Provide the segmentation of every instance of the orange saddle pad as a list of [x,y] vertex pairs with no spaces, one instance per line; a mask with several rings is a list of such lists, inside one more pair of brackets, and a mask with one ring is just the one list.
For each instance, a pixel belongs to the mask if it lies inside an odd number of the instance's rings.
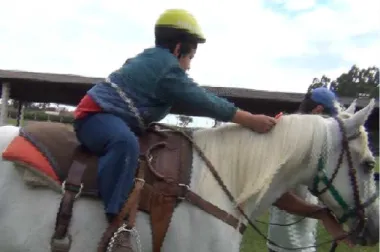
[[58,177],[54,171],[48,160],[35,146],[22,136],[15,137],[2,154],[3,159],[15,162],[19,162],[22,164],[26,164],[31,167],[48,176],[59,183],[61,183]]

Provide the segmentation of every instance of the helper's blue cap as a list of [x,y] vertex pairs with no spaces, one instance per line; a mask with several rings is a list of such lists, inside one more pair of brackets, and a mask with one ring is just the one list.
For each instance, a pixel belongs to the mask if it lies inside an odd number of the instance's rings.
[[311,92],[311,99],[315,102],[320,104],[327,108],[329,108],[331,112],[335,115],[337,112],[337,111],[334,105],[336,98],[335,94],[329,89],[325,87],[320,87],[313,89]]

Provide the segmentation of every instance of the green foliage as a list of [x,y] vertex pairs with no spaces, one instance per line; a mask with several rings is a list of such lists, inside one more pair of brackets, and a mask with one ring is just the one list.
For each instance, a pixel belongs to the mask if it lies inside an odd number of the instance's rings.
[[[24,120],[29,121],[48,121],[66,123],[71,123],[73,122],[73,118],[72,116],[58,115],[50,115],[45,113],[45,112],[36,110],[38,111],[25,111],[24,116]],[[17,119],[17,111],[14,110],[10,110],[8,116],[8,117],[13,119]]]
[[325,87],[329,88],[331,85],[331,79],[324,75],[320,78],[322,79],[314,78],[312,82],[312,83],[308,88],[307,92],[309,92],[313,89],[321,87]]
[[347,73],[342,73],[336,80],[332,80],[324,75],[319,79],[314,77],[312,84],[308,88],[308,92],[313,89],[319,87],[323,86],[329,88],[335,92],[338,96],[345,97],[350,97],[357,98],[361,96],[367,96],[371,98],[379,98],[379,68],[374,66],[370,67],[366,69],[360,69],[354,64]]

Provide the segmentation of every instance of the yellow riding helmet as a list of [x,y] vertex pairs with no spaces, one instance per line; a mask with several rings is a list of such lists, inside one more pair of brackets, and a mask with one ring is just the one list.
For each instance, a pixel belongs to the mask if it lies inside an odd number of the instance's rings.
[[199,43],[205,43],[206,39],[197,21],[193,15],[187,11],[183,9],[169,9],[167,10],[161,14],[156,22],[155,26],[164,26],[171,27],[184,30],[186,31],[197,38]]

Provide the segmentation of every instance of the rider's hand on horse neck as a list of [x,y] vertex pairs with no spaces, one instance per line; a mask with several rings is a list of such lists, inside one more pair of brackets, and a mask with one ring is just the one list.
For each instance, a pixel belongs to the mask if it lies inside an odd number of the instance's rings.
[[236,113],[232,120],[233,123],[236,123],[248,128],[256,132],[261,133],[265,133],[269,131],[273,128],[277,122],[275,118],[264,115],[258,115],[249,113],[251,112],[244,111],[239,109]]
[[[304,217],[308,217],[320,220],[323,224],[325,228],[335,240],[346,235],[347,234],[337,220],[331,213],[327,208],[320,206],[311,204],[305,201],[292,192],[287,192],[280,197],[274,204],[274,205],[280,209],[288,212],[292,214]],[[342,240],[349,246],[353,246],[351,242],[347,239]]]

